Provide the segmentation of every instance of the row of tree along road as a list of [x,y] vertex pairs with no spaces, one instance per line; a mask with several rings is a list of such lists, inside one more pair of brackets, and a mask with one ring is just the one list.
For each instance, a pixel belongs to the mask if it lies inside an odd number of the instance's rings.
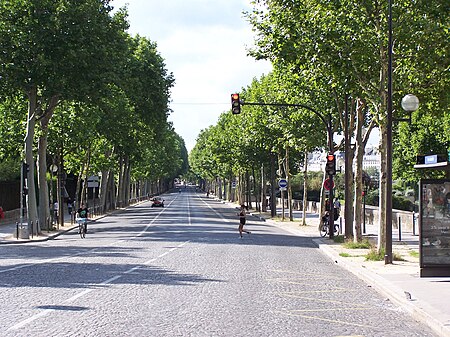
[[173,75],[168,71],[155,43],[147,38],[128,34],[127,8],[114,10],[108,1],[93,0],[71,1],[52,1],[3,1],[0,5],[0,141],[0,180],[17,179],[21,174],[21,162],[28,219],[35,224],[45,224],[49,216],[49,205],[58,200],[61,208],[64,203],[64,186],[67,175],[76,178],[76,191],[70,198],[85,202],[88,176],[99,176],[99,198],[102,205],[111,207],[126,205],[133,196],[157,193],[170,187],[171,180],[187,170],[187,152],[183,140],[173,129],[167,118],[169,111],[170,90],[174,82]]

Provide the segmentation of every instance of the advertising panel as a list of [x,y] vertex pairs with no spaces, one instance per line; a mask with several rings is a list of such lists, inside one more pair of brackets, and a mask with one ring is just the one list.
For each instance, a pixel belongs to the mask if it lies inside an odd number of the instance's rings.
[[440,179],[442,180],[421,180],[420,187],[420,192],[421,196],[420,201],[420,258],[421,276],[450,276],[450,180]]

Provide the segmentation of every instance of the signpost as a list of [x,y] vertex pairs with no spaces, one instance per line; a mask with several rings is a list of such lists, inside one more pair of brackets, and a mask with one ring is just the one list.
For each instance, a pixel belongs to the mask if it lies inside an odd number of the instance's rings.
[[89,188],[93,188],[93,205],[94,209],[93,213],[94,215],[96,211],[95,208],[96,188],[97,190],[99,187],[99,176],[89,176],[87,182],[87,187]]

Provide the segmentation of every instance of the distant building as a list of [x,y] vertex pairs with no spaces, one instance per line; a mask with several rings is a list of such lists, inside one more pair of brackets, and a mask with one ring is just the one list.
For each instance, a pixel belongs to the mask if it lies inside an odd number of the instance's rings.
[[[363,169],[366,170],[370,168],[375,168],[379,170],[381,161],[380,158],[380,154],[377,147],[373,146],[368,146],[365,150],[365,154],[363,160]],[[324,170],[326,162],[326,152],[313,152],[308,155],[308,171],[319,172]],[[344,168],[345,153],[340,151],[335,152],[336,158],[336,168],[339,170],[340,167]]]

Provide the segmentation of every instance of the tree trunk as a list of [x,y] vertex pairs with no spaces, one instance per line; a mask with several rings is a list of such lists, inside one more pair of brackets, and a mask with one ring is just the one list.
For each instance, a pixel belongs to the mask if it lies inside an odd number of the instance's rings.
[[290,221],[294,221],[292,206],[292,190],[290,172],[289,152],[289,147],[287,143],[286,145],[286,177],[288,184],[288,201],[289,213],[289,217]]
[[266,212],[267,210],[267,200],[265,183],[265,179],[264,164],[261,164],[261,203],[262,205],[261,210],[262,212]]
[[100,193],[99,198],[100,196],[99,206],[100,204],[100,213],[104,213],[107,207],[107,196],[109,192],[108,185],[108,183],[109,175],[111,171],[109,170],[102,170],[101,173]]
[[321,220],[325,214],[326,209],[325,200],[325,192],[324,183],[327,178],[327,175],[324,169],[323,173],[323,177],[321,186],[320,201],[320,210],[319,214],[320,218],[320,222],[323,220]]
[[386,212],[386,130],[383,124],[380,128],[380,140],[381,144],[379,150],[380,148],[380,156],[381,160],[380,171],[379,199],[379,226],[378,233],[379,231],[377,249],[379,253],[385,248],[386,242],[386,224],[385,220]]
[[39,227],[38,232],[40,229],[45,227],[49,231],[50,221],[47,220],[50,218],[50,205],[52,201],[49,197],[48,187],[46,173],[47,175],[47,161],[46,155],[47,143],[48,125],[49,119],[45,117],[40,120],[41,130],[41,134],[38,141],[38,176],[39,198]]
[[270,201],[271,217],[276,217],[277,214],[276,209],[276,196],[275,187],[276,181],[275,162],[275,158],[276,160],[275,154],[271,152],[270,155],[270,178],[271,184],[270,197]]
[[35,182],[34,183],[35,169],[35,164],[33,154],[33,148],[35,129],[36,121],[37,99],[37,87],[33,86],[28,93],[28,105],[27,126],[25,140],[25,146],[24,150],[25,154],[25,161],[28,166],[27,181],[28,194],[27,198],[28,230],[35,230],[30,226],[32,221],[34,225],[39,220],[38,217]]
[[303,205],[302,210],[303,208],[302,215],[302,225],[306,227],[306,212],[308,200],[307,201],[308,185],[308,154],[309,153],[305,152],[304,156],[304,167],[303,176],[304,180],[303,187]]
[[[280,188],[280,192],[282,207],[282,221],[286,220],[285,219],[285,193]],[[278,152],[278,166],[279,176],[282,176],[282,171],[283,173],[282,166],[282,161],[280,157],[280,155]]]
[[357,109],[357,114],[356,141],[356,170],[354,180],[355,185],[354,202],[354,228],[353,232],[354,242],[360,242],[362,239],[362,229],[361,225],[362,221],[362,203],[363,183],[362,185],[363,168],[364,144],[362,140],[362,130],[364,123],[364,115],[362,109]]
[[117,192],[117,194],[116,200],[117,200],[118,207],[121,208],[122,206],[123,200],[123,196],[122,192],[123,188],[123,181],[124,163],[124,159],[121,155],[119,161],[118,183]]
[[87,206],[89,202],[88,197],[88,182],[87,182],[90,172],[90,166],[91,152],[91,148],[89,147],[87,151],[87,155],[85,169],[83,182],[82,189],[82,194],[85,198],[86,199],[85,202],[86,206]]
[[125,200],[127,207],[130,203],[130,197],[131,177],[131,165],[129,160],[129,156],[127,156],[126,159],[126,171],[124,189],[125,196]]
[[[351,140],[354,130],[354,126],[353,109],[349,109],[348,100],[348,96],[346,96],[345,101],[344,131],[345,143],[345,167],[344,176],[345,184],[344,182],[345,194],[344,212],[345,228],[345,238],[351,238],[353,231],[353,193],[353,163],[354,153],[353,149],[351,145]],[[350,105],[353,107],[353,104]]]
[[[50,215],[49,205],[51,201],[49,199],[47,179],[47,161],[48,127],[60,97],[56,95],[49,100],[48,105],[45,111],[39,119],[41,132],[38,141],[38,176],[39,198],[39,225],[35,227],[38,234],[45,223],[49,226],[49,222],[46,222]],[[58,210],[59,214],[61,215],[62,202],[60,204],[60,210]],[[36,109],[36,111],[40,110],[41,109]]]

